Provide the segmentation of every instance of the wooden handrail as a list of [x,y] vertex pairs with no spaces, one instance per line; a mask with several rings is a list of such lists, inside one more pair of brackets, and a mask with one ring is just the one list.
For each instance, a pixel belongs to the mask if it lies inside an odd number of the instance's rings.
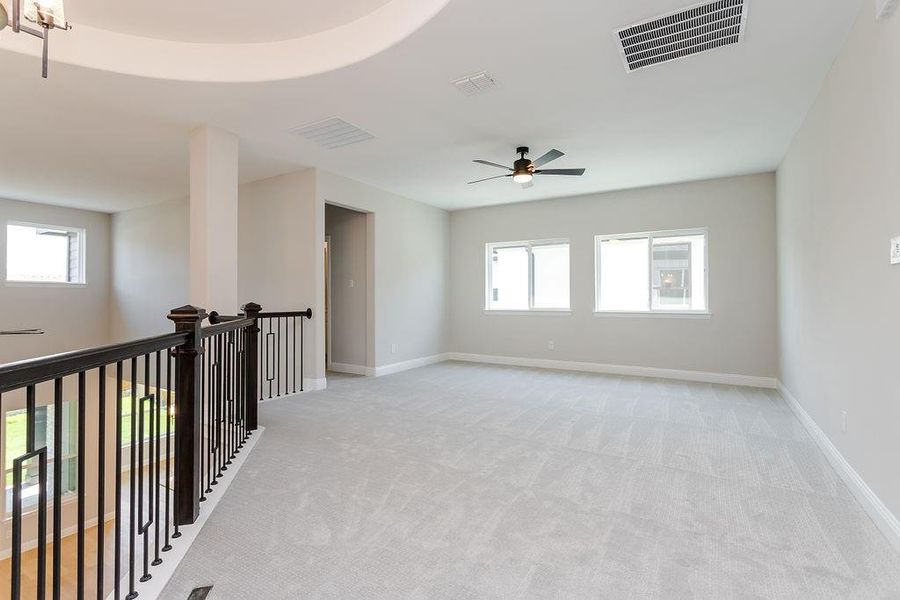
[[0,394],[16,389],[67,376],[138,356],[183,345],[188,339],[187,333],[177,332],[128,342],[93,348],[84,349],[0,365]]

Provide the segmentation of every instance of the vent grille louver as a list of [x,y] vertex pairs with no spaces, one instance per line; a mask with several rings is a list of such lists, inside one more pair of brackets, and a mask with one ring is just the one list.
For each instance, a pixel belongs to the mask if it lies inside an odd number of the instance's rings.
[[454,81],[453,84],[461,93],[467,96],[473,96],[481,94],[496,88],[496,83],[492,76],[484,72],[480,72]]
[[374,139],[374,135],[337,117],[333,117],[325,120],[293,128],[290,132],[298,135],[327,149],[333,149]]
[[645,67],[675,60],[717,48],[737,43],[742,39],[746,18],[746,0],[719,0],[629,26],[617,32],[621,46],[620,50],[627,70],[632,72]]

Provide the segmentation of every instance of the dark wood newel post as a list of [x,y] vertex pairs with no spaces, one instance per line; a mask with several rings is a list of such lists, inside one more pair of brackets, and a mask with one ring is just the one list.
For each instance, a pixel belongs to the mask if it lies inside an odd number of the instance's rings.
[[172,310],[168,316],[175,324],[176,331],[189,333],[187,342],[174,350],[175,360],[175,449],[174,516],[176,525],[188,525],[194,523],[199,516],[201,476],[200,465],[202,442],[201,380],[202,324],[207,315],[204,309],[187,305]]
[[258,336],[259,330],[258,316],[261,311],[261,305],[252,302],[243,306],[242,310],[245,317],[253,320],[253,325],[248,328],[245,349],[246,372],[245,383],[246,415],[247,431],[255,431],[258,427],[258,404],[259,398],[258,387]]

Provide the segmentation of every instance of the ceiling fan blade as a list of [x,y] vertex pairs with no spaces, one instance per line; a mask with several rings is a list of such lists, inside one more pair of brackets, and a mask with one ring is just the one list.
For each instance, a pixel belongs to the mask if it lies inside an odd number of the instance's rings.
[[468,182],[469,185],[486,181],[501,178],[512,177],[512,174],[507,174],[505,175],[500,175],[474,181]]
[[586,170],[587,169],[547,169],[545,170],[535,170],[533,174],[550,175],[583,176]]
[[533,161],[533,166],[536,168],[548,163],[561,157],[565,154],[557,149],[553,149],[548,152],[539,158]]
[[495,167],[510,171],[513,171],[513,169],[509,167],[492,162],[483,160],[474,160],[473,162],[486,165]]

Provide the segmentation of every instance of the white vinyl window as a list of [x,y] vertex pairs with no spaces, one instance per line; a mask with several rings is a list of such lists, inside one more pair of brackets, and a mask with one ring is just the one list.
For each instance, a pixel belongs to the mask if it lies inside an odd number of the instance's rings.
[[[24,455],[27,449],[26,443],[27,409],[16,409],[4,412],[4,437],[3,444],[5,487],[5,513],[7,517],[12,514],[14,465],[15,458]],[[76,493],[77,475],[77,419],[75,402],[67,401],[62,404],[62,483],[61,496],[65,497]],[[47,447],[48,473],[53,474],[54,454],[54,436],[56,416],[54,404],[35,407],[34,448]],[[39,486],[38,479],[38,461],[34,459],[23,464],[22,506],[25,511],[37,509]],[[52,475],[48,477],[48,496],[52,498],[54,481]]]
[[6,231],[6,280],[10,282],[85,284],[84,253],[85,233],[83,229],[20,223],[8,223]]
[[569,242],[565,240],[525,241],[524,242],[492,243],[486,245],[486,286],[485,311],[568,311],[570,307],[570,285]]
[[595,237],[596,267],[596,312],[698,313],[708,313],[708,233],[706,229],[599,236]]

